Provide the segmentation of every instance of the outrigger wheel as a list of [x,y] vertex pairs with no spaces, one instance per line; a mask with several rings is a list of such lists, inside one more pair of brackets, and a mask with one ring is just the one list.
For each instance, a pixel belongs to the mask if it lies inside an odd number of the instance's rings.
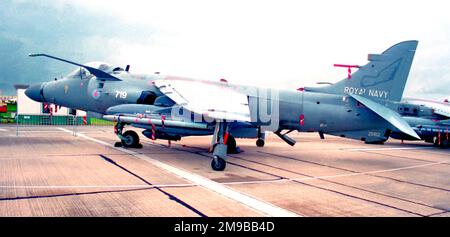
[[139,142],[139,138],[138,134],[135,131],[129,130],[122,134],[123,138],[122,140],[121,138],[121,142],[124,147],[137,148],[142,148],[142,146]]
[[211,165],[212,169],[216,171],[223,171],[225,169],[226,165],[226,161],[224,159],[217,156],[214,156],[213,161],[212,159]]
[[263,139],[259,138],[258,138],[256,142],[257,147],[264,147],[265,143],[265,141]]

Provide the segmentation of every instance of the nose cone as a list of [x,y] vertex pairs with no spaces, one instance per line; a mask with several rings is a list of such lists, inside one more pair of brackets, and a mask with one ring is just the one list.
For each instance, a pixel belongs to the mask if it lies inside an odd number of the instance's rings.
[[41,89],[43,85],[44,84],[33,84],[33,85],[26,89],[25,94],[31,99],[38,102],[44,102],[43,99],[43,95],[41,95]]

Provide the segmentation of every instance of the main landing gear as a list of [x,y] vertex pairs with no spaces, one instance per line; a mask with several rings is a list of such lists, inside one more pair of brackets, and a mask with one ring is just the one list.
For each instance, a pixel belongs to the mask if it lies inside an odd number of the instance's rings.
[[142,144],[140,144],[139,140],[139,136],[135,131],[129,130],[122,133],[123,129],[125,125],[124,123],[117,123],[114,128],[116,134],[122,142],[116,142],[114,146],[116,147],[120,147],[139,148],[143,148]]
[[212,142],[213,146],[213,159],[211,162],[211,166],[213,170],[218,171],[222,171],[225,169],[227,156],[228,151],[236,150],[236,142],[234,138],[229,134],[229,126],[227,122],[217,122],[215,127]]

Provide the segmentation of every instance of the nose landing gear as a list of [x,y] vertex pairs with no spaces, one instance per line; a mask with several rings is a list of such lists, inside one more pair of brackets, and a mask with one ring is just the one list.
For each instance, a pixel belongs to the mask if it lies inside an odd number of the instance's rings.
[[129,130],[123,133],[122,132],[125,125],[126,124],[121,123],[117,123],[114,128],[116,134],[122,142],[116,142],[114,146],[116,147],[120,147],[139,148],[143,148],[142,144],[140,144],[139,140],[139,136],[135,131]]

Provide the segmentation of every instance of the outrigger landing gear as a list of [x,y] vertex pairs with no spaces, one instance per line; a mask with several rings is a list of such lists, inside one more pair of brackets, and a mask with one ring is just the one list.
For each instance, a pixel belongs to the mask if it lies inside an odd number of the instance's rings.
[[261,127],[259,127],[258,130],[258,134],[257,136],[258,138],[256,142],[257,147],[264,147],[265,143],[265,133],[262,133],[261,131]]
[[260,139],[257,139],[256,143],[257,147],[264,147],[265,143],[265,141],[264,140],[259,138]]
[[123,133],[122,132],[125,125],[124,123],[117,123],[114,128],[115,130],[116,135],[118,136],[121,141],[122,142],[117,142],[115,143],[115,147],[120,147],[139,148],[143,148],[142,144],[140,144],[139,140],[139,136],[135,131],[129,130]]
[[[212,142],[213,144],[213,159],[211,163],[211,166],[213,170],[218,171],[222,171],[225,169],[226,165],[227,154],[228,146],[229,132],[228,134],[229,128],[228,123],[224,122],[217,122],[215,128]],[[234,142],[234,146],[236,145]]]

